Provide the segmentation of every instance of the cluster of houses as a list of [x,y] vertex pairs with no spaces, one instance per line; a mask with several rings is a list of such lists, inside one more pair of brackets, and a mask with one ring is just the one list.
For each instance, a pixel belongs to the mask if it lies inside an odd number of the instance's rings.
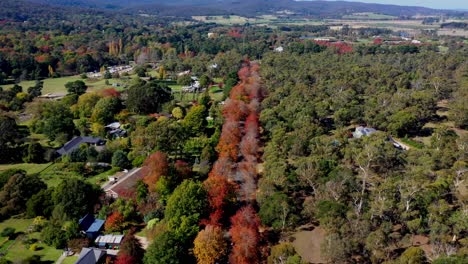
[[[198,77],[192,76],[191,79],[192,81],[190,85],[182,87],[182,91],[185,92],[193,93],[196,92],[203,92],[204,90],[205,89],[201,89],[200,83]],[[190,71],[186,72],[179,73],[179,74],[187,75],[185,74],[190,74]]]
[[105,257],[108,256],[115,257],[117,254],[124,237],[124,235],[113,235],[115,234],[100,235],[106,221],[102,219],[96,219],[92,214],[88,214],[80,219],[79,224],[80,230],[85,234],[87,238],[93,240],[96,247],[91,247],[83,248],[80,253],[78,259],[74,264],[90,264],[103,263]]
[[[113,74],[116,73],[120,74],[127,73],[131,73],[129,72],[133,71],[133,67],[129,65],[123,65],[119,66],[115,66],[107,67],[106,69],[109,73]],[[87,77],[90,78],[101,78],[103,77],[103,73],[95,71],[96,72],[90,72],[86,73]]]

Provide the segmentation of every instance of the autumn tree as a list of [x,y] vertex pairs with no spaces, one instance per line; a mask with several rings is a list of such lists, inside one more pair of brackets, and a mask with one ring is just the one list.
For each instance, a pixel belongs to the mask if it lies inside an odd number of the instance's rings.
[[157,182],[161,176],[167,176],[169,171],[169,164],[167,155],[164,153],[159,151],[152,154],[145,160],[143,169],[144,181],[148,186],[150,190],[154,191],[156,186]]
[[130,231],[124,238],[120,247],[120,249],[117,257],[116,262],[122,264],[142,264],[145,251],[142,247],[141,243],[135,236],[133,231]]
[[105,228],[106,232],[119,232],[123,229],[123,225],[125,220],[123,216],[120,212],[116,211],[117,212],[113,212],[106,220],[105,224]]
[[221,257],[222,259],[226,253],[227,249],[227,245],[226,241],[223,236],[221,228],[210,225],[207,225],[204,230],[200,231],[195,239],[194,244],[194,253],[197,259],[197,263],[202,264],[214,264],[220,261]]
[[220,175],[216,175],[215,172],[212,172],[209,177],[204,183],[204,187],[207,191],[209,204],[210,204],[211,210],[210,216],[208,220],[208,223],[216,226],[221,225],[221,221],[225,211],[230,208],[228,207],[236,201],[236,186],[234,183],[230,182],[224,177]]
[[258,242],[259,244],[259,234],[258,229],[260,220],[251,206],[247,206],[240,209],[231,219],[232,226],[229,232],[231,234],[233,246],[232,251],[229,257],[230,262],[236,264],[258,263],[259,259]]

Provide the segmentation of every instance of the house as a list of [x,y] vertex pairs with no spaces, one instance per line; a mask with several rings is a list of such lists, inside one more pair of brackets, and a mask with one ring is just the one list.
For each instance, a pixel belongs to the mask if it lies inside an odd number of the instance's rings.
[[87,237],[91,239],[93,239],[98,236],[104,225],[105,221],[105,220],[100,219],[96,219],[93,215],[89,214],[87,214],[87,215],[80,219],[79,222],[80,229],[85,232]]
[[142,168],[136,168],[129,171],[123,175],[119,175],[115,178],[102,188],[108,197],[116,199],[120,197],[131,197],[136,191],[136,186],[138,181],[143,179],[144,176]]
[[97,237],[95,241],[95,244],[101,249],[119,249],[121,244],[124,237],[124,235],[115,235],[109,234],[107,235],[102,235]]
[[127,131],[121,128],[121,124],[118,122],[114,122],[104,127],[109,135],[115,138],[120,138],[126,136],[127,132]]
[[279,52],[280,53],[284,51],[284,48],[281,46],[278,47],[274,49],[275,52]]
[[84,144],[96,146],[101,146],[105,144],[105,140],[102,139],[98,137],[77,136],[79,137],[75,137],[71,140],[64,144],[65,145],[56,152],[61,156],[66,155],[67,155],[74,151],[74,150],[79,148],[81,144]]
[[99,264],[104,263],[106,254],[106,251],[104,250],[99,249],[95,248],[83,248],[80,254],[78,260],[74,263],[77,264]]
[[358,126],[360,127],[356,127],[355,132],[352,133],[354,138],[361,138],[363,136],[368,136],[376,132],[377,132],[377,130],[373,128]]

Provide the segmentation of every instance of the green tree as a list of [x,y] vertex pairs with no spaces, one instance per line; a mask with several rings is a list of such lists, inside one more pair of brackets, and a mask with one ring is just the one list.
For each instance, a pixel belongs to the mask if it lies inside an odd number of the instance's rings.
[[193,82],[193,81],[190,74],[185,74],[177,78],[177,84],[184,86],[190,86]]
[[112,165],[123,169],[127,169],[131,167],[131,164],[125,152],[121,150],[118,150],[113,154],[112,159]]
[[52,246],[58,249],[64,248],[66,244],[66,238],[63,234],[63,231],[60,225],[57,225],[51,222],[49,222],[44,228],[41,233],[44,243],[50,246]]
[[87,118],[91,117],[94,108],[98,102],[101,98],[97,93],[85,93],[78,98],[78,101],[76,105],[76,108],[78,112],[75,116],[83,117],[87,117]]
[[77,219],[81,217],[92,210],[99,196],[101,191],[96,187],[80,179],[72,178],[67,178],[60,183],[55,189],[52,196],[56,209],[58,205],[63,208],[63,212],[68,218],[73,219]]
[[399,263],[404,264],[419,264],[426,263],[426,257],[424,252],[421,248],[417,247],[411,247],[407,249],[406,249],[400,257],[399,259]]
[[2,191],[0,191],[0,206],[1,204],[0,215],[3,217],[24,212],[26,208],[26,204],[29,199],[35,194],[41,190],[46,188],[46,184],[36,175],[27,176],[26,174],[22,173],[17,173],[9,178],[8,182],[4,185]]
[[42,113],[43,131],[48,137],[49,139],[54,140],[61,134],[65,134],[69,138],[73,133],[75,128],[73,121],[73,116],[68,106],[61,102],[50,102],[45,104]]
[[53,210],[54,204],[52,200],[53,188],[48,188],[50,189],[44,189],[35,194],[27,201],[26,206],[26,215],[31,218],[39,216],[47,217],[51,216]]
[[210,76],[204,75],[202,75],[199,80],[200,86],[202,88],[208,88],[209,85],[211,81],[209,77]]
[[173,231],[179,241],[183,242],[187,250],[200,229],[198,224],[202,217],[204,217],[207,211],[207,194],[201,183],[199,183],[189,180],[184,180],[174,191],[167,202],[167,206],[165,210],[165,219],[167,222],[169,229]]
[[139,77],[146,77],[146,71],[145,67],[141,66],[136,66],[138,67],[135,67],[134,71],[137,75]]
[[17,124],[16,123],[15,119],[7,115],[1,114],[0,115],[0,149],[2,149],[12,145],[14,145],[16,138],[17,140],[17,136],[19,133],[19,128]]
[[44,150],[40,143],[35,142],[28,144],[27,152],[27,156],[23,158],[24,162],[29,163],[40,163],[44,161]]
[[144,264],[172,264],[187,263],[183,261],[185,256],[184,248],[181,244],[176,238],[176,234],[170,231],[166,231],[156,236],[151,244],[148,248],[144,258]]
[[147,83],[142,81],[131,86],[128,91],[127,107],[130,111],[141,114],[146,114],[158,112],[161,108],[164,103],[169,102],[173,98],[171,89],[166,86],[161,86],[157,81],[151,81]]
[[302,261],[300,256],[296,253],[294,246],[291,243],[285,242],[279,244],[272,247],[271,248],[270,256],[267,258],[268,264],[283,264],[281,263],[290,264],[299,264],[306,263]]
[[197,135],[201,134],[206,126],[206,108],[202,105],[195,105],[197,106],[192,106],[192,107],[188,112],[183,121],[184,126],[190,134],[195,135]]
[[122,106],[119,98],[115,97],[104,97],[99,100],[96,104],[92,113],[91,119],[92,121],[100,124],[105,125],[113,121],[114,121],[114,116],[118,113],[119,113],[122,108]]
[[79,96],[85,93],[87,89],[87,87],[85,83],[81,80],[76,80],[78,81],[69,82],[65,84],[65,88],[67,89],[68,94],[75,94]]
[[270,196],[265,199],[260,203],[260,207],[259,216],[262,222],[267,225],[277,229],[286,227],[290,209],[288,198],[284,193],[277,192]]
[[111,79],[112,78],[112,74],[108,71],[105,71],[103,77],[103,78],[107,80],[107,79]]
[[40,96],[42,93],[43,85],[43,81],[36,81],[35,85],[31,87],[29,87],[27,91],[29,95],[33,98]]
[[172,116],[177,119],[182,119],[184,116],[184,112],[181,107],[175,107],[172,111]]

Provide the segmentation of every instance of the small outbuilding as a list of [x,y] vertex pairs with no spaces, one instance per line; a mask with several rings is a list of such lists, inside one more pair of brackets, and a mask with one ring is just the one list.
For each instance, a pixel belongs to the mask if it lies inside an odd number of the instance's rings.
[[101,249],[115,249],[115,250],[119,249],[124,237],[124,235],[115,235],[110,234],[106,235],[102,235],[97,237],[95,241],[95,244]]
[[93,215],[89,214],[87,214],[87,215],[80,219],[79,222],[80,229],[84,232],[85,232],[87,237],[91,239],[93,239],[98,236],[102,229],[103,229],[105,222],[105,220],[100,219],[96,219]]

